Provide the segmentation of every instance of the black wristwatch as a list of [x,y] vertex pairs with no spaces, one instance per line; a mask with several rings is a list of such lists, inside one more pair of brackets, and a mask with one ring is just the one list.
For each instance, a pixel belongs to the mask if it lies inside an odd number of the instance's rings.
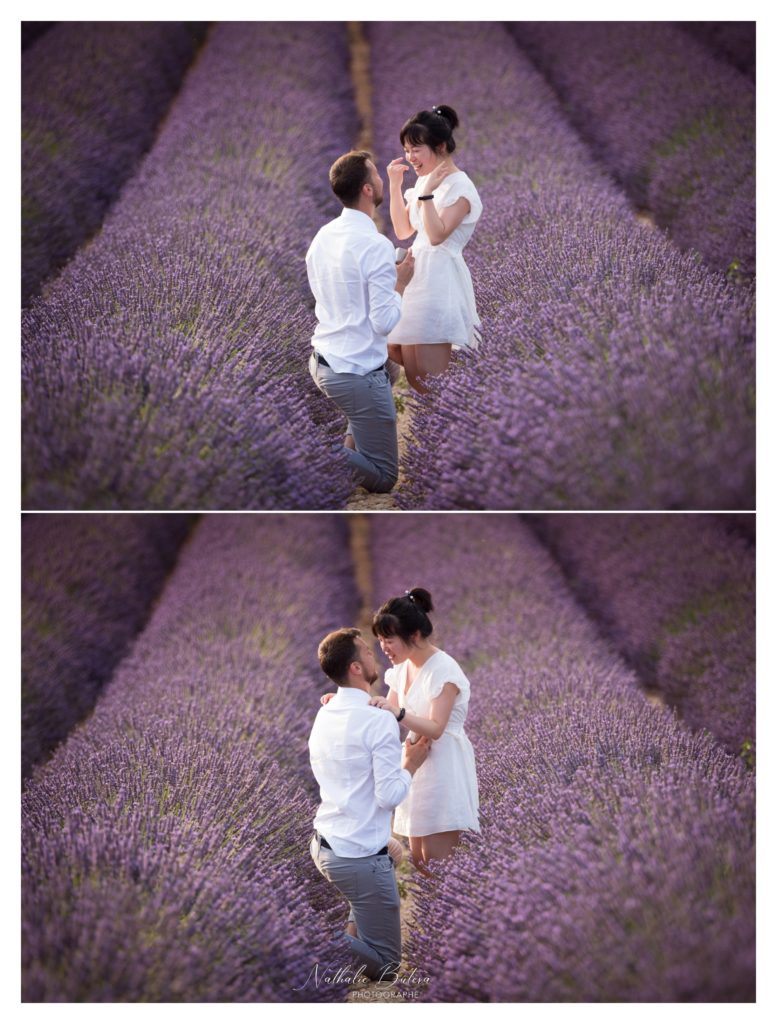
[[434,198],[434,194],[430,194],[417,197],[419,201],[423,201],[430,200]]
[[401,721],[404,717],[406,713],[406,708],[402,707],[397,717],[397,722],[401,722]]

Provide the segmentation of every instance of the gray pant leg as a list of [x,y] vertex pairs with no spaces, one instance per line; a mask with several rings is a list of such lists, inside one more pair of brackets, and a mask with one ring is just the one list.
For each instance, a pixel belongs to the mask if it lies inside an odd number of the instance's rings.
[[348,421],[348,430],[352,435],[357,449],[344,449],[356,474],[358,482],[372,492],[389,492],[398,478],[398,447],[396,425],[396,410],[387,372],[382,368],[364,376],[352,374],[339,374],[319,364],[314,353],[310,358],[309,369],[318,388],[343,411]]
[[322,847],[315,837],[311,841],[310,851],[317,869],[348,899],[359,937],[347,936],[353,953],[371,979],[389,980],[394,972],[398,971],[401,958],[400,901],[392,863],[388,855],[359,858],[340,858],[332,851]]

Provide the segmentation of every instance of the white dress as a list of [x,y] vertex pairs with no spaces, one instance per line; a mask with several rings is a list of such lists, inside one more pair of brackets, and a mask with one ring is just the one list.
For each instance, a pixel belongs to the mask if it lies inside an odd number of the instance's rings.
[[478,348],[481,323],[477,313],[471,277],[462,253],[482,212],[482,204],[474,185],[464,171],[457,171],[447,176],[434,191],[433,203],[438,212],[465,196],[470,202],[470,211],[446,240],[438,245],[432,245],[424,228],[423,216],[417,196],[426,194],[424,183],[429,175],[419,178],[415,186],[404,192],[412,227],[418,232],[412,244],[415,266],[413,277],[405,289],[402,301],[402,312],[400,322],[388,336],[388,342],[395,344],[419,344],[450,343],[456,348]]
[[459,689],[444,734],[433,742],[429,756],[414,775],[409,794],[396,809],[393,828],[398,835],[421,836],[458,829],[479,832],[478,809],[478,790],[473,746],[464,731],[470,692],[470,684],[457,662],[443,651],[437,650],[418,671],[409,691],[405,692],[409,662],[405,661],[386,671],[385,679],[391,690],[397,691],[400,707],[405,707],[408,713],[428,718],[431,713],[431,700],[439,696],[446,682],[453,682]]

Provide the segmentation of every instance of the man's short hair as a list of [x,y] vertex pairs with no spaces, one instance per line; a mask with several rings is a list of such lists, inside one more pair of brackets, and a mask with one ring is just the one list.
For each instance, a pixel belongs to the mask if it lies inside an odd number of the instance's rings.
[[318,649],[318,654],[320,665],[324,673],[334,682],[339,685],[347,685],[348,671],[351,663],[360,659],[359,650],[355,641],[361,634],[359,629],[350,627],[336,630],[327,635],[320,643]]
[[366,161],[373,159],[368,151],[351,151],[338,158],[331,167],[329,173],[329,180],[334,193],[346,207],[353,207],[357,202],[363,186],[368,182],[370,174]]

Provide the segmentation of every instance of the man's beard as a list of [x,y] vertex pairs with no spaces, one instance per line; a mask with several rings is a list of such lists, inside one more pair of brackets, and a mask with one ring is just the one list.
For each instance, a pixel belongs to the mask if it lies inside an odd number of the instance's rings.
[[366,666],[363,666],[365,671],[365,681],[370,685],[377,681],[379,674],[377,670],[373,670],[373,673],[371,677],[369,676],[367,671]]

